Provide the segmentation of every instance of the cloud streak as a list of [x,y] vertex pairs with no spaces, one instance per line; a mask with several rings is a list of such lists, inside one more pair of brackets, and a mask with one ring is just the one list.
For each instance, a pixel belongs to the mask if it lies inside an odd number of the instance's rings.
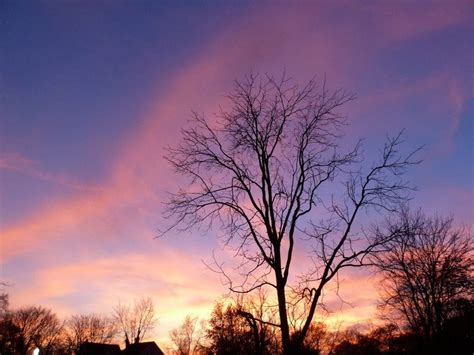
[[0,153],[0,168],[3,169],[19,173],[48,182],[61,185],[70,189],[86,192],[98,192],[103,189],[100,187],[86,185],[79,182],[70,177],[62,175],[53,174],[38,167],[38,163],[18,153]]

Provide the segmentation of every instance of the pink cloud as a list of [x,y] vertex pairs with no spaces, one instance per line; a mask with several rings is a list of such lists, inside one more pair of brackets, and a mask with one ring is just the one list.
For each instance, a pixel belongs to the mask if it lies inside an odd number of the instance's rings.
[[36,213],[14,225],[6,226],[2,231],[2,251],[0,256],[3,263],[9,258],[16,255],[28,254],[36,250],[45,248],[49,244],[67,237],[68,231],[78,228],[86,220],[101,214],[110,202],[111,196],[101,192],[101,193],[91,195],[89,192],[84,196],[74,197],[52,202]]
[[131,302],[141,295],[152,298],[155,303],[159,324],[154,335],[159,338],[166,338],[169,327],[177,327],[187,314],[191,313],[201,317],[207,316],[212,309],[216,295],[221,294],[221,286],[217,277],[212,273],[207,272],[204,266],[180,251],[168,248],[160,249],[159,257],[152,255],[127,253],[93,260],[52,266],[34,272],[32,284],[27,288],[15,289],[15,285],[11,290],[13,307],[28,304],[40,304],[53,309],[63,318],[78,312],[74,301],[93,291],[93,299],[82,305],[84,312],[111,313],[119,301],[123,303]]

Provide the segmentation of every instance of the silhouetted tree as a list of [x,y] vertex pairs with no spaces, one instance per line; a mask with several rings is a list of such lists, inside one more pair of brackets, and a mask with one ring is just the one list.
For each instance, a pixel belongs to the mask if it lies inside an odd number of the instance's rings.
[[434,345],[438,347],[441,353],[448,354],[446,353],[461,354],[465,353],[468,354],[474,349],[474,300],[459,299],[454,306],[456,309],[445,322],[439,343]]
[[20,330],[13,322],[11,312],[9,309],[9,299],[8,294],[4,293],[0,295],[0,354],[8,355],[12,355],[16,353],[20,343],[22,339],[20,335]]
[[129,305],[124,305],[120,303],[118,305],[114,310],[114,318],[117,326],[123,334],[126,347],[127,347],[132,343],[138,343],[145,338],[148,332],[152,330],[156,322],[154,306],[151,298],[143,298],[139,300],[135,300],[133,306]]
[[227,355],[246,354],[260,354],[267,353],[261,347],[259,333],[256,337],[255,329],[249,322],[250,313],[243,314],[242,308],[231,305],[226,306],[221,303],[217,303],[211,315],[209,322],[209,327],[207,331],[207,337],[209,344],[209,351],[213,354]]
[[405,336],[398,325],[394,323],[387,323],[376,328],[370,332],[369,336],[372,340],[372,343],[378,344],[378,349],[384,354],[394,354],[407,353],[407,349],[400,346],[403,344],[401,340]]
[[21,337],[20,330],[13,322],[10,316],[3,318],[0,322],[0,353],[4,355],[10,355],[19,354],[21,349],[23,348],[23,338]]
[[272,354],[277,353],[280,347],[280,338],[276,329],[277,323],[278,312],[273,303],[269,302],[268,293],[261,288],[256,295],[239,294],[235,300],[235,304],[234,308],[239,316],[243,317],[252,331],[253,337],[253,341],[255,348],[253,354]]
[[[414,334],[428,344],[441,339],[448,320],[460,314],[460,305],[463,301],[472,307],[472,302],[474,295],[474,265],[472,240],[466,230],[453,228],[453,218],[427,217],[420,211],[413,213],[405,209],[398,220],[388,223],[386,230],[378,230],[379,235],[385,233],[394,236],[387,246],[387,251],[374,257],[374,261],[384,277],[383,300],[383,308],[405,323]],[[440,344],[431,344],[436,347]]]
[[57,316],[51,310],[38,306],[31,306],[29,307],[24,307],[12,312],[11,319],[12,324],[18,329],[18,338],[16,346],[16,353],[25,355],[35,348],[39,348],[42,354],[57,354],[62,346],[62,325]]
[[5,316],[8,310],[9,305],[9,301],[8,294],[4,293],[0,294],[0,317],[1,317]]
[[[388,140],[379,160],[366,170],[356,165],[361,159],[361,143],[343,154],[339,146],[343,136],[342,129],[346,122],[339,109],[355,97],[341,90],[328,91],[324,82],[320,88],[313,79],[301,88],[283,77],[280,81],[268,76],[263,79],[251,75],[243,82],[237,82],[234,92],[229,95],[231,108],[218,114],[215,122],[194,113],[190,127],[182,129],[182,144],[169,148],[167,158],[176,172],[190,179],[189,187],[180,190],[170,198],[165,216],[173,216],[175,223],[168,228],[186,229],[220,223],[227,246],[233,246],[242,263],[235,268],[241,275],[230,274],[216,261],[216,266],[227,278],[230,290],[240,293],[246,293],[268,286],[276,292],[282,345],[285,355],[292,352],[291,345],[304,343],[324,288],[342,268],[363,266],[367,256],[385,244],[391,237],[377,238],[356,232],[357,215],[374,207],[380,211],[393,212],[406,199],[408,186],[401,178],[407,167],[415,162],[410,154],[405,157],[399,155],[398,149],[402,141],[400,135]],[[313,266],[305,275],[295,275],[290,271],[296,247],[315,251],[309,256]],[[306,302],[298,336],[290,342],[289,296],[292,304]]]
[[[332,355],[373,355],[390,354],[390,352],[386,352],[385,342],[389,342],[394,333],[391,325],[380,327],[368,332],[362,332],[359,330],[357,324],[356,326],[351,327],[340,334],[338,343],[330,353]],[[386,330],[388,333],[384,334]]]
[[[317,355],[321,354],[324,349],[328,347],[326,343],[328,339],[326,339],[328,332],[327,328],[324,323],[319,322],[317,323],[312,323],[309,328],[307,335],[302,343],[295,344],[292,348],[294,352],[303,355],[305,354],[310,355]],[[299,335],[299,331],[297,329],[292,335],[292,339],[298,339]]]
[[194,355],[199,354],[203,352],[203,346],[201,343],[203,335],[203,329],[197,325],[198,320],[196,317],[192,317],[189,315],[187,315],[183,323],[179,327],[174,329],[169,333],[171,341],[175,344],[176,348],[177,349],[173,352],[178,355]]
[[74,315],[67,320],[65,326],[65,335],[68,348],[70,352],[77,352],[82,343],[86,342],[90,342],[110,344],[114,339],[118,332],[117,326],[113,320],[105,316],[94,314],[88,315]]

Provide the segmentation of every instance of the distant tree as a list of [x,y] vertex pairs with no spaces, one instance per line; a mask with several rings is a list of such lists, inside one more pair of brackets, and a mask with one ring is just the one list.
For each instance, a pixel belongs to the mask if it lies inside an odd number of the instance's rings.
[[214,308],[209,321],[209,328],[207,331],[207,337],[210,344],[209,348],[212,354],[227,355],[241,354],[248,353],[252,353],[255,348],[253,341],[252,331],[245,320],[245,319],[238,315],[234,306],[230,305],[225,306],[223,303],[217,303]]
[[235,301],[235,312],[246,321],[252,332],[253,336],[253,342],[255,347],[254,354],[273,354],[278,352],[281,345],[280,337],[277,331],[277,325],[278,311],[273,303],[269,301],[268,293],[261,288],[256,295],[239,294]]
[[7,312],[8,314],[9,302],[9,298],[8,293],[4,292],[4,287],[9,286],[11,286],[9,284],[4,282],[0,282],[0,319],[1,319],[6,316]]
[[[386,352],[385,341],[389,342],[392,335],[393,334],[391,326],[383,326],[368,332],[361,332],[357,325],[356,325],[347,329],[339,335],[338,343],[335,346],[331,351],[329,355],[374,355],[391,354],[391,352]],[[388,330],[388,335],[383,333]]]
[[474,298],[474,269],[473,246],[471,237],[466,230],[453,228],[453,218],[428,217],[420,211],[413,213],[405,209],[398,220],[388,223],[385,230],[378,230],[380,234],[386,233],[396,237],[390,240],[386,252],[379,254],[372,259],[383,275],[383,309],[397,319],[403,321],[415,335],[426,343],[441,339],[448,320],[457,316],[461,313],[460,304],[464,302],[472,308],[472,302]]
[[[328,331],[326,325],[321,322],[311,324],[307,335],[302,344],[296,344],[292,347],[298,354],[305,355],[318,355],[328,348],[327,341]],[[292,339],[298,339],[299,332],[297,329],[292,335]]]
[[348,340],[344,340],[336,346],[331,355],[382,355],[383,353],[379,348],[379,344],[371,338],[363,334],[359,334],[356,340],[352,342]]
[[20,350],[23,349],[23,338],[21,337],[20,330],[13,322],[11,316],[6,316],[8,317],[3,317],[0,321],[0,354],[5,355],[9,355],[20,354]]
[[474,300],[463,299],[456,302],[456,312],[450,315],[449,319],[447,319],[444,325],[442,337],[436,346],[443,352],[446,353],[452,352],[457,354],[468,353],[474,348]]
[[[270,321],[264,323],[256,321],[256,316],[261,316],[260,310],[254,308],[257,304],[252,302],[239,299],[237,303],[225,305],[221,303],[216,304],[210,318],[206,336],[209,344],[209,349],[212,354],[221,354],[225,355],[240,354],[273,354],[278,353],[278,348],[279,344],[273,327],[270,327]],[[257,305],[260,309],[261,304]]]
[[70,352],[77,352],[81,344],[85,342],[92,342],[109,344],[112,343],[118,332],[115,322],[111,318],[95,314],[91,314],[89,315],[74,315],[67,320],[65,326],[65,333],[67,345]]
[[20,342],[22,340],[20,336],[20,329],[13,323],[12,318],[11,312],[9,309],[9,299],[8,294],[4,293],[0,295],[0,354],[7,355],[12,355],[17,353],[17,349]]
[[[419,350],[416,346],[416,337],[410,332],[403,332],[397,324],[393,323],[387,323],[366,332],[361,332],[358,325],[349,328],[344,331],[340,332],[335,336],[335,340],[333,346],[326,349],[324,353],[331,355],[399,355],[403,354],[412,355],[419,354]],[[429,354],[462,354],[454,349],[446,351],[436,351]]]
[[49,309],[44,308],[40,306],[30,306],[21,308],[12,312],[11,319],[12,325],[18,329],[18,340],[16,346],[16,353],[21,354],[27,354],[35,348],[39,348],[42,354],[58,354],[58,348],[62,347],[62,337],[63,327],[57,316]]
[[127,347],[132,343],[140,343],[153,328],[156,322],[155,311],[153,302],[151,298],[143,298],[139,300],[135,300],[133,305],[124,305],[120,303],[114,308],[114,318],[117,326],[120,331],[123,334],[126,347]]
[[9,305],[9,301],[8,294],[4,293],[0,294],[0,317],[4,317],[6,314],[8,310]]
[[198,321],[197,317],[192,317],[189,315],[187,315],[183,323],[179,327],[174,329],[169,333],[171,341],[173,342],[176,348],[174,353],[178,355],[194,355],[202,353],[203,349],[203,345],[201,343],[203,336],[203,329],[197,325]]
[[403,343],[406,343],[406,335],[403,333],[398,325],[390,322],[377,327],[369,333],[369,338],[371,338],[373,344],[378,344],[378,349],[384,354],[392,354],[407,353],[407,346],[403,347]]
[[[190,184],[171,196],[164,217],[175,217],[170,228],[187,229],[195,227],[208,227],[217,222],[222,229],[225,245],[233,248],[242,263],[230,274],[219,263],[215,264],[227,279],[230,290],[239,293],[246,293],[269,287],[275,294],[277,300],[282,347],[285,354],[293,353],[291,347],[302,343],[307,335],[324,289],[343,268],[364,266],[368,256],[382,247],[390,237],[375,239],[358,228],[358,215],[376,209],[381,212],[392,213],[406,200],[409,187],[402,177],[409,165],[416,163],[411,154],[400,156],[401,135],[389,139],[382,150],[380,159],[365,169],[359,165],[362,159],[360,142],[343,153],[340,147],[343,136],[342,130],[346,122],[339,109],[355,97],[341,90],[329,91],[324,82],[320,87],[314,79],[301,87],[286,78],[261,77],[250,75],[242,82],[236,82],[235,90],[229,95],[230,109],[219,113],[215,122],[195,113],[189,127],[182,130],[182,143],[169,149],[167,158],[176,172],[188,178]],[[296,338],[290,340],[291,328],[288,308],[290,298],[292,303],[299,301],[307,303],[301,321],[302,325]],[[311,267],[305,274],[296,274],[292,265],[296,248],[314,251],[308,256]]]

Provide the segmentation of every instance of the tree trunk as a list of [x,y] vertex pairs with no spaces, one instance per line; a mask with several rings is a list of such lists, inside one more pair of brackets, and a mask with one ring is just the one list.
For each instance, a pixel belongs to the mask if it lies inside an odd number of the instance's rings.
[[276,278],[277,292],[279,312],[281,337],[283,350],[283,355],[291,355],[290,333],[287,314],[286,303],[285,286],[281,272],[276,271]]

